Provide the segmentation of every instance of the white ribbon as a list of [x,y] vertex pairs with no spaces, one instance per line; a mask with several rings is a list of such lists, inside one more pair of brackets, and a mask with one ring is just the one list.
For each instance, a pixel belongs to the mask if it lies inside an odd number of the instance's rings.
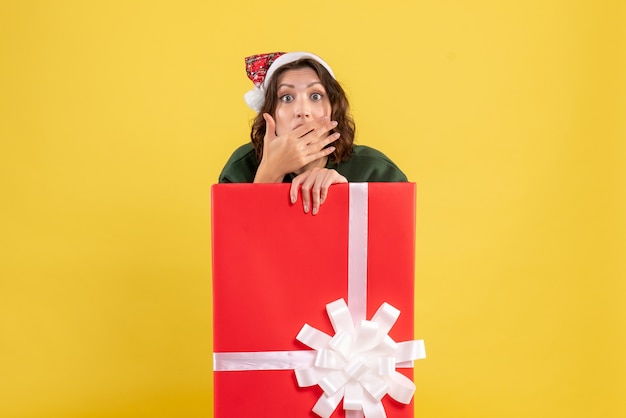
[[314,364],[310,367],[294,369],[299,386],[304,387],[318,385],[325,391],[313,408],[313,412],[324,418],[329,418],[343,398],[344,411],[363,411],[365,418],[385,418],[386,414],[381,399],[387,394],[399,402],[406,404],[410,402],[415,390],[415,383],[396,370],[396,364],[425,358],[424,340],[415,340],[397,343],[387,335],[401,312],[388,303],[383,303],[370,321],[361,320],[357,326],[353,326],[352,317],[343,298],[327,305],[327,311],[335,332],[332,337],[306,324],[295,338],[317,351]]
[[401,312],[387,303],[383,303],[370,321],[366,320],[367,285],[368,183],[350,183],[348,258],[348,306],[343,298],[327,304],[327,311],[335,333],[333,337],[305,323],[296,338],[314,350],[213,353],[213,371],[260,370],[294,370],[300,387],[319,385],[324,392],[312,409],[322,418],[329,418],[342,400],[346,418],[386,418],[386,413],[380,400],[387,394],[399,402],[409,404],[415,390],[415,384],[395,369],[399,367],[413,367],[413,360],[425,358],[424,340],[415,340],[397,343],[387,335]]
[[354,321],[358,321],[366,319],[367,285],[367,259],[368,237],[368,187],[367,183],[351,183],[349,190],[349,223],[348,256],[348,305]]

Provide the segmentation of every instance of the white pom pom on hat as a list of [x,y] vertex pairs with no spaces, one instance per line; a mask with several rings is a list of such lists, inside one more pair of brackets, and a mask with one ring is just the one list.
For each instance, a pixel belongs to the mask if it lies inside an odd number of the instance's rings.
[[247,105],[256,112],[259,112],[265,100],[265,89],[267,84],[277,69],[285,65],[298,60],[306,58],[316,61],[326,68],[332,77],[335,78],[333,71],[327,63],[318,56],[314,54],[306,52],[293,52],[289,53],[275,52],[250,56],[245,58],[247,75],[256,86],[252,89],[244,94],[244,99]]
[[253,110],[258,113],[263,105],[265,99],[265,95],[261,88],[255,87],[244,94],[244,99],[247,105]]

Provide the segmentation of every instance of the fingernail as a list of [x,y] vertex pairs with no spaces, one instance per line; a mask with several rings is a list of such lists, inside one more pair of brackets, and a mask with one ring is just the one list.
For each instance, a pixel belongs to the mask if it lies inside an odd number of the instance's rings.
[[307,213],[309,212],[309,209],[308,205],[304,205],[304,212]]
[[294,196],[292,196],[291,199],[290,198],[292,204],[294,204],[296,201],[296,197]]
[[318,209],[317,208],[313,208],[312,213],[312,215],[316,215],[318,213]]
[[335,138],[339,138],[340,137],[340,133],[338,132],[337,132],[334,134]]
[[338,124],[338,122],[336,121],[332,121],[331,125],[334,127],[336,127]]

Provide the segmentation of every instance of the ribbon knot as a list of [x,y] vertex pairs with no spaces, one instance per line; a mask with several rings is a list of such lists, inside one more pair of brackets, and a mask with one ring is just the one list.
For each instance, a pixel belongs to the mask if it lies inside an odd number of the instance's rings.
[[399,363],[411,362],[425,357],[423,340],[415,340],[397,343],[388,334],[399,316],[400,311],[386,302],[382,304],[371,320],[363,320],[355,327],[348,307],[343,298],[327,304],[327,311],[335,333],[333,337],[306,324],[302,328],[296,338],[303,343],[317,351],[314,366],[294,370],[300,387],[319,385],[324,392],[313,408],[313,412],[324,418],[329,418],[343,398],[343,410],[363,411],[365,418],[385,418],[386,414],[381,399],[387,394],[397,401],[405,404],[409,403],[415,391],[415,383],[395,370]]

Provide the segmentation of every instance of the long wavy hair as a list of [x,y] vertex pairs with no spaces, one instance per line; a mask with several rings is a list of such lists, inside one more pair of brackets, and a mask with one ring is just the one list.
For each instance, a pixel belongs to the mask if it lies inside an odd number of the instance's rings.
[[253,121],[250,136],[256,152],[257,159],[260,163],[263,153],[264,138],[266,131],[266,123],[263,117],[263,113],[268,113],[274,117],[275,111],[278,104],[278,80],[286,71],[304,68],[311,68],[316,72],[328,96],[331,106],[331,120],[337,121],[338,125],[331,132],[340,132],[340,137],[332,143],[336,150],[328,157],[334,164],[346,160],[352,155],[355,132],[355,124],[349,110],[349,104],[346,94],[341,86],[322,65],[313,59],[304,58],[285,65],[276,70],[266,87],[265,100],[263,105]]

